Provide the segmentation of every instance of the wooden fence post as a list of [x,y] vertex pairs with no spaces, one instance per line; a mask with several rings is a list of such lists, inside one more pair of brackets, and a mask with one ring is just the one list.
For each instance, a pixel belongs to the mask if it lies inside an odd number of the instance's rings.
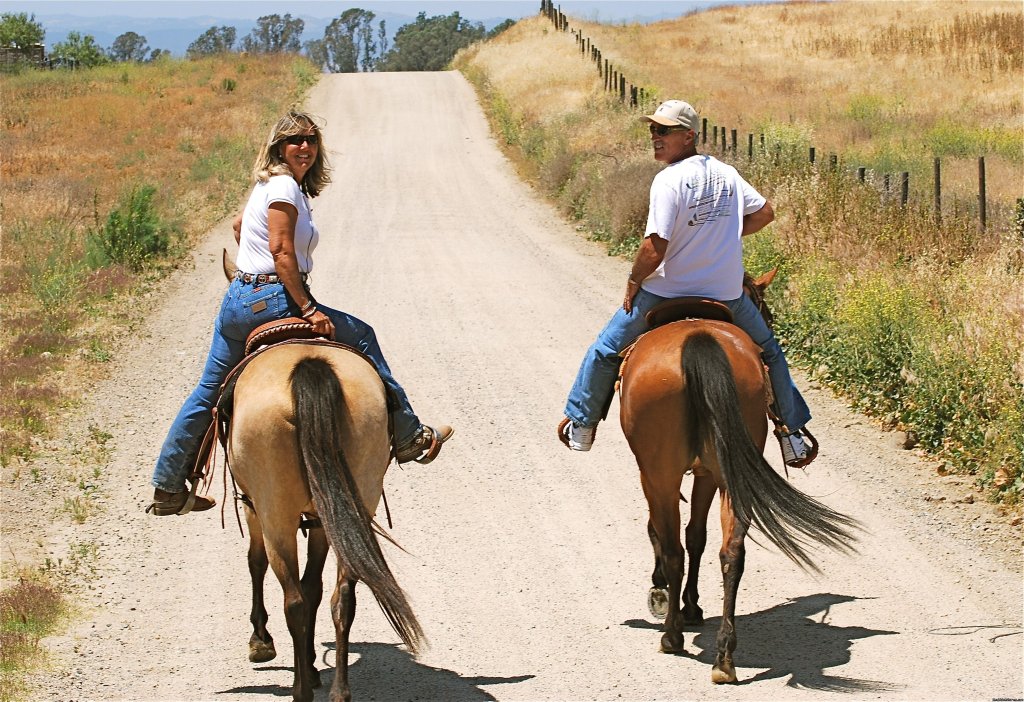
[[753,156],[753,149],[754,137],[753,133],[748,133],[748,148],[747,150],[748,160],[752,160]]
[[939,157],[934,157],[934,215],[936,223],[941,222],[941,162]]
[[857,172],[857,178],[860,183],[865,183],[866,167],[858,167]]
[[905,207],[907,204],[909,196],[909,172],[901,172],[901,206]]
[[707,141],[707,118],[702,118],[702,124],[701,133],[702,145],[706,145]]
[[734,154],[737,149],[737,130],[732,128],[731,133],[731,149]]
[[837,170],[838,166],[838,158],[836,154],[829,154],[829,167],[831,171]]
[[811,146],[813,147],[809,147],[809,161],[811,165],[814,165],[816,160],[815,147]]
[[986,189],[985,166],[985,160],[983,156],[978,158],[979,188],[979,227],[981,231],[985,230],[987,225],[986,210]]

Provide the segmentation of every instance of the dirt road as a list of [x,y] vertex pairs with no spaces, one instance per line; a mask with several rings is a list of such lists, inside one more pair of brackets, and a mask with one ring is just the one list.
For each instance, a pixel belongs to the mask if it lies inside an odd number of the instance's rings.
[[[822,576],[808,576],[775,551],[751,544],[738,605],[738,686],[712,687],[709,670],[721,599],[716,535],[705,557],[702,603],[709,621],[687,634],[688,656],[658,654],[659,633],[645,606],[651,559],[645,531],[645,508],[634,463],[615,420],[602,426],[591,454],[570,454],[553,437],[579,358],[619,300],[629,263],[606,255],[531,193],[497,149],[470,87],[458,73],[330,75],[313,91],[308,107],[326,118],[326,140],[335,169],[333,186],[312,204],[322,237],[311,284],[318,297],[373,323],[392,368],[424,421],[452,423],[458,431],[436,464],[391,470],[385,482],[397,539],[409,553],[386,549],[399,581],[409,593],[432,645],[417,661],[406,654],[364,587],[355,624],[351,679],[355,699],[376,700],[965,699],[1023,698],[1020,531],[1007,528],[985,505],[953,504],[970,486],[934,477],[934,467],[891,445],[891,438],[812,387],[808,391],[823,454],[808,472],[792,475],[795,485],[862,520],[869,530],[854,558],[821,553]],[[229,505],[223,531],[218,510],[182,518],[145,516],[151,466],[167,427],[199,373],[223,287],[218,253],[232,239],[226,221],[195,252],[195,267],[172,276],[143,302],[148,319],[119,354],[110,379],[95,387],[79,421],[113,433],[113,455],[100,480],[105,512],[73,528],[60,517],[37,538],[55,554],[67,543],[91,544],[98,557],[79,626],[49,642],[56,671],[38,678],[40,698],[58,700],[247,700],[287,696],[291,682],[291,649],[274,577],[267,577],[268,606],[279,659],[259,666],[247,662],[249,590],[244,541]],[[334,660],[329,608],[321,607],[317,638],[320,660]]]

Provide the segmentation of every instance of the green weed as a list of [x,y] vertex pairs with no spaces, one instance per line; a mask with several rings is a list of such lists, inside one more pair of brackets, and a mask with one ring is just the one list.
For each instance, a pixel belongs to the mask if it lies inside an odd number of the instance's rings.
[[115,264],[123,265],[134,271],[141,271],[149,261],[166,253],[170,244],[171,228],[158,214],[154,201],[156,190],[152,185],[133,186],[120,200],[118,207],[109,214],[105,223],[88,236],[86,261],[94,268]]

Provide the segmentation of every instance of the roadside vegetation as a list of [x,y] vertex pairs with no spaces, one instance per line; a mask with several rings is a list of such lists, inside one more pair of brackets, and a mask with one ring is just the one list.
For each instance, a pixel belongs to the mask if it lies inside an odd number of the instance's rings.
[[[0,76],[0,142],[2,146],[0,212],[0,277],[4,282],[0,312],[0,397],[0,473],[4,493],[12,495],[28,482],[57,484],[62,501],[55,518],[81,524],[99,510],[95,498],[108,455],[110,434],[100,427],[90,427],[50,476],[42,474],[39,460],[91,383],[102,374],[123,334],[145,317],[147,296],[172,269],[184,263],[195,240],[240,205],[248,188],[251,164],[258,142],[274,117],[302,98],[319,74],[307,60],[296,56],[228,54],[194,60],[159,59],[148,63],[126,62],[73,71],[26,69]],[[68,563],[31,565],[4,558],[3,581],[18,583],[0,594],[0,699],[17,698],[25,669],[41,660],[38,641],[62,622],[67,609],[64,582]],[[90,558],[89,544],[75,544],[76,572],[82,574]]]
[[[874,3],[867,14],[862,3],[837,2],[725,7],[651,25],[601,25],[570,18],[570,31],[558,31],[545,16],[522,21],[494,40],[462,51],[453,62],[475,84],[500,140],[523,174],[614,254],[631,255],[642,237],[650,181],[658,169],[640,113],[605,91],[602,75],[574,41],[573,32],[588,38],[634,84],[643,87],[648,109],[673,96],[688,100],[712,123],[738,129],[742,146],[733,152],[709,141],[702,149],[732,163],[775,204],[777,222],[745,243],[749,271],[781,267],[770,293],[779,332],[796,364],[888,428],[901,428],[939,463],[937,471],[969,474],[990,499],[1018,511],[1024,496],[1024,114],[1019,87],[1024,76],[1024,13],[1018,3]],[[883,174],[910,171],[911,196],[906,206],[882,188]],[[988,227],[978,227],[977,159],[987,157]],[[932,213],[930,173],[935,156],[944,160],[942,220]],[[747,157],[746,133],[758,134],[752,158]],[[814,166],[808,160],[809,145],[823,155]],[[823,156],[836,154],[835,169]]]

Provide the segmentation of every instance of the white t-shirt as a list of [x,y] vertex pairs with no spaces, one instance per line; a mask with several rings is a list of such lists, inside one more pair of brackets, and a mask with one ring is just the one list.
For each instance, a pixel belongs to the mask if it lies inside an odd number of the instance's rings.
[[269,247],[268,211],[270,203],[285,202],[294,206],[298,214],[295,229],[294,246],[300,272],[307,273],[313,268],[311,255],[318,243],[319,235],[316,227],[312,220],[312,214],[308,199],[301,191],[295,179],[289,175],[276,175],[270,177],[267,182],[256,184],[243,212],[238,254],[235,262],[239,270],[250,273],[276,273],[274,262]]
[[744,216],[762,208],[767,201],[731,167],[710,156],[698,154],[671,165],[659,172],[652,181],[646,235],[655,234],[668,241],[665,257],[657,270],[642,282],[642,287],[649,292],[665,297],[702,296],[722,300],[732,300],[741,297],[743,269],[741,236]]

